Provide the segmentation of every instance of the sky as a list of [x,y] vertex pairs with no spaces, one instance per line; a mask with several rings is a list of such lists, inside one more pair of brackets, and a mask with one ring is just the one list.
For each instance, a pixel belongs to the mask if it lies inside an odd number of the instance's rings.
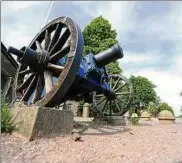
[[[157,86],[156,91],[162,100],[172,106],[176,115],[180,115],[180,108],[182,105],[182,99],[179,95],[182,90],[182,2],[178,1],[151,1],[147,2],[143,1],[68,1],[58,1],[54,3],[51,13],[49,16],[49,21],[50,21],[58,17],[65,16],[71,17],[80,27],[83,30],[85,26],[89,24],[94,18],[101,15],[108,20],[112,24],[112,28],[117,30],[117,38],[124,52],[124,58],[120,59],[119,62],[123,70],[123,75],[129,78],[131,75],[142,76],[146,77],[150,80]],[[3,1],[1,4],[1,40],[7,48],[9,45],[19,48],[29,45],[34,36],[38,33],[43,26],[51,3],[50,1]]]

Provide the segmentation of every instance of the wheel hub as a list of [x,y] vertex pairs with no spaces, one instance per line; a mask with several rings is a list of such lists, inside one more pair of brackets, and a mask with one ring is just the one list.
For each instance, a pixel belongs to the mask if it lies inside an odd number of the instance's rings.
[[17,49],[13,47],[10,47],[8,50],[9,52],[14,54],[18,56],[18,60],[19,62],[24,64],[25,65],[29,66],[30,68],[33,72],[37,72],[39,73],[44,72],[47,67],[49,60],[49,56],[50,56],[48,52],[42,49],[37,49],[39,50],[35,51],[30,48],[24,47],[20,50]]
[[47,67],[49,60],[49,56],[50,56],[48,52],[44,50],[41,50],[37,52],[37,62],[34,64],[36,64],[34,68],[33,66],[32,69],[34,72],[40,72],[38,73],[44,72]]
[[108,98],[109,100],[113,100],[116,99],[116,95],[114,90],[111,90],[109,95]]

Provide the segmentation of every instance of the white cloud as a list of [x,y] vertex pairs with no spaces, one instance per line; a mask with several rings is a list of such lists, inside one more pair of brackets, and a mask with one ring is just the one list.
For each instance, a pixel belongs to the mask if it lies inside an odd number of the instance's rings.
[[124,51],[124,56],[122,59],[118,60],[122,66],[124,64],[122,63],[127,64],[134,64],[149,63],[153,63],[159,61],[162,56],[161,56],[157,53],[151,53],[153,54],[147,53],[140,53],[128,51]]
[[[144,56],[143,58],[139,59],[138,58],[138,62],[136,62],[137,58],[136,59],[137,55],[135,56],[129,57],[126,64],[132,65],[130,69],[124,69],[124,75],[129,78],[132,75],[138,76],[142,76],[146,77],[150,80],[157,86],[156,90],[157,94],[161,97],[162,101],[164,101],[168,103],[172,106],[174,110],[176,115],[180,115],[180,108],[182,105],[182,97],[179,96],[181,91],[182,91],[182,55],[173,56],[172,60],[173,64],[167,68],[169,69],[164,70],[160,70],[160,68],[154,67],[149,68],[145,67],[141,68],[137,68],[137,64],[143,61],[144,62],[150,61],[150,57],[148,58]],[[155,60],[156,59],[152,60],[155,61]],[[121,63],[123,66],[122,62]],[[136,68],[131,68],[134,67]]]
[[[20,48],[24,46],[28,46],[29,45],[31,41],[40,30],[43,25],[43,24],[47,11],[49,3],[47,0],[47,2],[41,1],[6,1],[8,2],[3,1],[2,3],[2,7],[1,32],[1,39],[5,46],[13,46],[17,48]],[[41,9],[41,13],[38,12],[40,12],[38,7],[36,6],[43,4],[43,3],[47,3],[48,5],[46,5]],[[32,12],[33,7],[34,8],[36,9],[33,11],[37,10],[37,13]],[[12,21],[13,22],[8,22],[8,21]]]
[[182,89],[182,77],[178,76],[173,73],[173,71],[168,72],[164,71],[157,70],[151,69],[144,69],[137,72],[133,75],[138,75],[147,77],[149,80],[153,81],[155,85],[157,85],[156,91],[163,101],[165,101],[169,103],[173,108],[176,114],[179,115],[180,111],[180,106],[182,106],[182,100],[180,96],[179,97],[180,92]]
[[2,31],[4,31],[0,33],[2,33],[2,40],[4,44],[8,47],[9,46],[13,46],[17,48],[20,48],[24,46],[25,44],[27,47],[33,38],[30,34],[27,33],[27,28],[26,26],[22,24],[19,26],[14,26],[13,31],[11,27],[7,27],[6,25],[2,24]]
[[[76,5],[79,5],[82,9],[85,12],[90,15],[94,17],[101,15],[105,18],[109,20],[110,23],[111,21],[112,26],[118,33],[118,39],[122,36],[124,38],[127,32],[127,31],[134,28],[133,23],[135,20],[135,14],[133,13],[133,9],[136,3],[137,2],[131,1],[133,2],[125,1],[113,1],[97,2],[93,2],[89,1],[86,3],[81,2],[76,1],[78,2],[72,2]],[[93,6],[90,4],[94,4]]]
[[[7,2],[2,2],[2,9],[6,9],[7,11],[7,9],[12,11],[13,12],[17,12],[23,9],[25,9],[31,7],[35,5],[38,5],[42,3],[46,3],[43,1],[22,1],[24,2],[20,1],[11,1]],[[4,11],[3,12],[4,14]]]
[[[176,56],[175,58],[174,56],[173,62],[173,66],[171,68],[171,73],[173,73],[181,77],[182,79],[182,51],[181,54]],[[182,88],[182,84],[181,82],[181,86]]]

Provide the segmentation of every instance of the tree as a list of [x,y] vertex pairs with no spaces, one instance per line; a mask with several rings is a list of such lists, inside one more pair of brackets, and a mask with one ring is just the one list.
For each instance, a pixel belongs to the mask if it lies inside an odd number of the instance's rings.
[[145,110],[148,106],[150,102],[156,103],[157,96],[155,91],[154,89],[156,86],[150,81],[145,77],[139,76],[133,76],[133,74],[130,78],[130,80],[133,86],[134,92],[134,96],[132,106],[135,109],[140,109],[141,105],[141,101],[143,104]]
[[[117,34],[116,31],[111,29],[111,25],[108,20],[105,19],[101,16],[99,16],[91,21],[91,23],[85,27],[83,31],[84,41],[84,55],[85,55],[91,52],[95,55],[96,54],[111,47],[118,42],[116,39]],[[109,74],[118,74],[122,72],[121,68],[119,67],[119,63],[116,61],[111,63],[106,66],[107,69]]]
[[159,108],[159,112],[160,112],[164,110],[168,110],[169,111],[174,115],[175,115],[173,110],[172,107],[167,104],[169,103],[164,102],[160,104]]

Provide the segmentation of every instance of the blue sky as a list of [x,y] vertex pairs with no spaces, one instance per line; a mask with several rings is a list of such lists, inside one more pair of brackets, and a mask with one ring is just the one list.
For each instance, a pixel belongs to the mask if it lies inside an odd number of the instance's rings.
[[[71,1],[65,2],[61,1],[55,3],[49,18],[51,20],[60,16],[68,16],[75,20],[82,30],[93,18],[101,15],[111,22],[112,26],[116,30],[118,34],[117,38],[122,46],[125,55],[123,59],[119,60],[125,76],[129,77],[131,74],[144,76],[150,79],[157,86],[156,90],[162,100],[168,102],[174,109],[177,116],[180,112],[180,106],[182,106],[182,98],[178,96],[182,90],[182,2],[163,1],[159,2],[156,1],[152,2],[127,1],[123,2],[117,1]],[[39,31],[43,25],[51,2],[49,1],[43,2],[45,1],[15,1],[9,2],[3,1],[1,4],[1,39],[6,46],[14,46],[20,48],[25,45],[28,45],[32,39]]]

